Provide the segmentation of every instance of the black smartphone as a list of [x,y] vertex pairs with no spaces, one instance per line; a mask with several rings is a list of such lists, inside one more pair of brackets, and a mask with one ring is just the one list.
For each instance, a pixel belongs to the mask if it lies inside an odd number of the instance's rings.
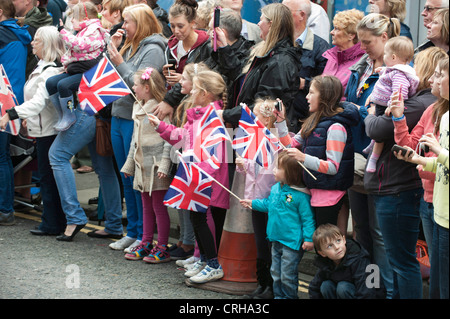
[[406,155],[409,150],[396,144],[394,145],[393,146],[391,150],[392,152],[396,151],[394,152],[402,152],[400,153],[404,156],[406,156]]
[[280,101],[276,101],[275,104],[275,108],[277,111],[281,111],[282,108],[281,103]]
[[169,70],[175,71],[176,69],[176,63],[177,63],[176,59],[171,58],[169,59],[168,60],[168,64],[172,64],[173,65],[169,67]]
[[214,11],[214,28],[219,27],[220,23],[220,9],[216,7]]

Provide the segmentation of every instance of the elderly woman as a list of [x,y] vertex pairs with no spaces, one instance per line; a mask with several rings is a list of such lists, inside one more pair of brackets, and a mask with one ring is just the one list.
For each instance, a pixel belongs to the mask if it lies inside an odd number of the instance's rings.
[[427,39],[435,46],[444,49],[448,54],[449,52],[449,8],[445,9],[441,9],[436,12],[432,21],[432,22],[427,25],[428,30],[427,33]]
[[9,120],[13,120],[18,118],[27,119],[27,127],[29,136],[36,138],[36,143],[38,164],[38,168],[40,179],[41,193],[44,209],[42,216],[42,221],[38,228],[29,231],[35,235],[55,235],[64,231],[66,224],[65,216],[61,206],[59,194],[49,161],[48,152],[58,132],[54,128],[57,121],[56,111],[49,98],[49,94],[45,86],[46,80],[50,77],[59,74],[62,70],[59,60],[64,51],[64,45],[59,35],[57,28],[52,26],[45,26],[38,29],[34,39],[31,43],[34,53],[39,59],[37,66],[30,75],[24,87],[24,98],[25,102],[8,111],[0,120],[0,127],[4,127]]
[[53,235],[58,234],[64,231],[66,224],[65,216],[61,206],[59,194],[49,161],[48,152],[58,132],[53,128],[58,119],[54,107],[51,103],[49,98],[49,94],[45,86],[46,80],[50,77],[59,74],[62,70],[59,60],[64,51],[64,45],[59,35],[57,28],[52,26],[45,26],[38,29],[34,39],[31,43],[34,53],[39,59],[37,66],[31,74],[24,87],[24,96],[25,102],[8,111],[0,120],[0,127],[4,127],[9,120],[13,120],[18,118],[27,119],[27,127],[29,136],[36,138],[36,142],[38,165],[40,180],[41,193],[44,209],[42,216],[42,221],[38,228],[29,231],[35,235]]
[[406,36],[412,40],[412,36],[409,27],[403,23],[407,13],[406,6],[406,0],[369,0],[370,10],[371,13],[377,13],[382,14],[390,18],[397,18],[401,23],[400,36]]
[[345,91],[351,72],[350,72],[349,68],[357,62],[366,53],[361,48],[356,30],[356,27],[360,20],[364,17],[364,13],[356,9],[352,9],[337,13],[333,20],[334,29],[330,32],[332,37],[332,43],[334,47],[324,52],[323,56],[328,60],[323,73],[325,75],[333,75],[340,79],[344,90]]

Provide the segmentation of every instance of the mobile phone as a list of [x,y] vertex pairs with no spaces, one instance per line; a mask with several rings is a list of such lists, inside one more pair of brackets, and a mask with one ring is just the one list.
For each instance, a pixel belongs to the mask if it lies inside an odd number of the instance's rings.
[[396,151],[394,152],[402,152],[400,153],[404,156],[406,156],[406,155],[409,150],[396,144],[394,145],[393,146],[391,150],[392,152]]
[[219,27],[220,23],[220,10],[217,6],[214,10],[214,28]]
[[273,104],[275,104],[275,108],[277,111],[281,111],[282,108],[281,103],[280,101],[277,101]]
[[170,66],[169,69],[170,70],[175,71],[176,69],[176,63],[177,63],[176,59],[171,58],[169,59],[168,60],[168,64],[172,64],[171,68]]

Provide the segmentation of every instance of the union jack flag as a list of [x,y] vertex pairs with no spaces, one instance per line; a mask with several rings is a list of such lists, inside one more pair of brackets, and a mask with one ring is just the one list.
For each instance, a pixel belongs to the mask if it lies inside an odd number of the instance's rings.
[[232,143],[233,148],[241,157],[256,161],[261,167],[268,168],[273,162],[275,153],[281,148],[278,138],[265,127],[252,112],[247,105],[241,103],[242,110],[239,125]]
[[84,73],[79,86],[78,96],[81,109],[90,115],[94,115],[108,104],[118,99],[131,93],[130,89],[128,87],[106,57],[104,57],[96,66]]
[[[19,104],[14,94],[12,87],[5,71],[3,65],[0,64],[0,110],[1,116],[5,115],[7,110],[12,108]],[[16,136],[19,132],[21,123],[19,118],[13,121],[9,121],[6,127],[5,132],[9,133]]]
[[187,210],[206,213],[211,199],[211,190],[212,180],[209,175],[192,163],[186,163],[181,158],[177,172],[163,200],[164,205],[178,209],[185,209]]
[[220,118],[217,114],[213,103],[211,103],[197,125],[196,130],[194,130],[194,134],[193,149],[185,151],[182,156],[186,159],[189,158],[188,161],[195,162],[202,162],[207,161],[213,168],[218,169],[222,160],[224,157],[222,153],[226,151],[223,146],[226,141],[231,141],[231,140]]

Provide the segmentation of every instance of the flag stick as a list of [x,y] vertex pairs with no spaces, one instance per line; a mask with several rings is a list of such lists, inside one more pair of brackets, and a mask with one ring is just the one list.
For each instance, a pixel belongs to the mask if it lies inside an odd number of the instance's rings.
[[[226,187],[215,179],[209,174],[199,167],[194,163],[193,162],[189,162],[189,163],[198,169],[206,175],[212,180],[228,192],[238,200],[241,201],[241,199],[236,195],[232,192]],[[181,154],[177,149],[176,153],[182,158],[182,156]]]
[[[315,180],[317,180],[317,179],[303,164],[299,161],[296,162]],[[288,149],[280,142],[280,144],[284,150]]]

